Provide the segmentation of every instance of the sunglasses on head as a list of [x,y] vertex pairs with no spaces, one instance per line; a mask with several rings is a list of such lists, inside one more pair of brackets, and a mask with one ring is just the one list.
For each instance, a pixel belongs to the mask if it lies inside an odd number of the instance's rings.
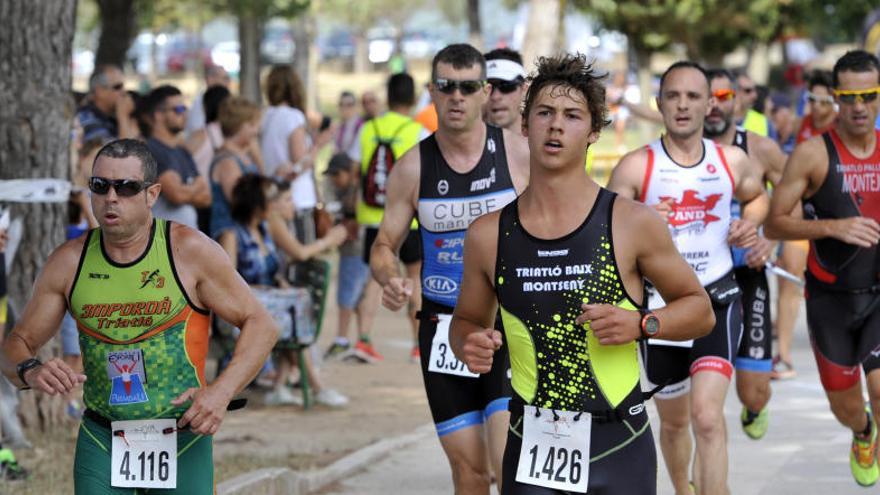
[[734,98],[736,93],[733,89],[720,89],[713,92],[713,96],[720,101],[726,101]]
[[852,104],[856,102],[867,103],[875,101],[880,93],[880,87],[871,88],[862,90],[834,90],[834,93],[841,103]]
[[445,94],[453,94],[457,88],[463,96],[470,95],[475,93],[484,87],[486,81],[480,80],[459,80],[437,79],[433,82],[437,90]]
[[833,104],[834,100],[833,96],[829,95],[818,95],[811,92],[807,92],[807,98],[809,102],[814,103],[829,104]]
[[127,179],[109,179],[101,177],[90,177],[88,184],[89,189],[93,194],[103,195],[107,194],[112,186],[117,195],[121,197],[131,197],[136,195],[151,185],[150,182]]
[[495,79],[491,79],[487,82],[492,86],[493,91],[497,90],[504,94],[509,94],[517,90],[521,85],[523,81],[516,80],[510,81]]
[[177,105],[169,107],[164,108],[165,111],[171,111],[178,115],[184,114],[187,110],[187,109],[186,105],[180,104],[181,105]]

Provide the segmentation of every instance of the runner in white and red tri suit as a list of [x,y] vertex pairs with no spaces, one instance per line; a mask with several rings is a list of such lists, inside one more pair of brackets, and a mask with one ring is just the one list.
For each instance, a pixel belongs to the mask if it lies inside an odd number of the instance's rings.
[[[709,335],[686,343],[670,342],[654,339],[642,343],[642,354],[648,379],[654,384],[668,386],[655,396],[661,420],[660,445],[677,495],[691,494],[687,476],[692,450],[689,427],[692,421],[698,459],[694,481],[700,493],[727,494],[727,442],[723,406],[733,370],[733,363],[742,329],[740,291],[734,278],[730,246],[750,247],[757,242],[757,228],[766,214],[768,202],[760,177],[741,149],[703,139],[703,123],[710,110],[709,80],[703,68],[693,62],[679,62],[669,67],[662,77],[658,105],[664,119],[666,134],[649,145],[626,155],[612,173],[609,188],[625,197],[638,198],[665,216],[674,241],[680,253],[694,270],[711,298],[716,316],[716,326]],[[742,204],[742,219],[731,219],[731,203],[734,198]],[[663,300],[653,294],[648,308],[662,307]]]

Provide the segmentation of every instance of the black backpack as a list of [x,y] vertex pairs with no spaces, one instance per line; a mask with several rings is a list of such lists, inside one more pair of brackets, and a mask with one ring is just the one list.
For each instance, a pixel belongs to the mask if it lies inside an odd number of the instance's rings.
[[412,119],[401,124],[389,138],[381,138],[375,119],[370,121],[373,127],[378,142],[377,146],[369,160],[367,168],[362,179],[362,197],[365,204],[375,207],[384,207],[386,198],[386,190],[387,180],[397,159],[394,154],[392,144],[398,135],[407,125],[416,124]]

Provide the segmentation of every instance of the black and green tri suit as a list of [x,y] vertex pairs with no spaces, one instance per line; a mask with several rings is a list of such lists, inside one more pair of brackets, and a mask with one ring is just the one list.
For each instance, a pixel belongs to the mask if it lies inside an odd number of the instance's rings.
[[592,415],[588,494],[631,494],[648,495],[656,493],[656,453],[639,383],[640,370],[635,342],[613,346],[601,346],[587,324],[578,326],[574,321],[581,312],[581,303],[614,305],[634,311],[640,306],[625,291],[614,255],[611,227],[612,210],[616,195],[601,188],[595,203],[585,221],[573,232],[561,238],[549,240],[535,238],[524,229],[519,220],[517,200],[506,206],[500,214],[495,283],[505,335],[509,350],[514,396],[510,403],[511,421],[504,461],[502,486],[504,494],[555,494],[556,490],[515,482],[521,448],[524,404],[553,410],[587,412]]
[[131,263],[121,264],[110,259],[104,248],[100,229],[89,231],[69,296],[69,308],[77,323],[85,372],[84,401],[87,408],[78,435],[74,468],[75,493],[81,495],[171,493],[191,495],[213,494],[212,437],[198,436],[187,429],[177,433],[178,463],[177,489],[173,490],[118,488],[111,487],[111,421],[165,418],[180,418],[190,405],[173,406],[170,401],[190,388],[205,385],[204,368],[208,348],[209,312],[195,306],[187,296],[175,269],[170,239],[171,223],[157,218],[152,225],[150,241],[143,255]]

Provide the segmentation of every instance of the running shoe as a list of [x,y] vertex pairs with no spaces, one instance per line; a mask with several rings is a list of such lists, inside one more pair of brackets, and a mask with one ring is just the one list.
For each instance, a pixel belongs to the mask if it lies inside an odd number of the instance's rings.
[[777,355],[773,361],[773,368],[771,374],[771,379],[776,380],[786,380],[791,379],[797,376],[797,374],[790,362],[782,360]]
[[420,350],[418,344],[417,344],[413,346],[413,347],[410,354],[410,362],[415,363],[419,363],[420,361]]
[[303,405],[303,401],[301,397],[294,394],[291,390],[286,387],[278,387],[264,395],[264,402],[266,406],[296,405],[301,406]]
[[315,401],[320,404],[330,407],[339,408],[346,406],[349,402],[349,398],[345,396],[337,391],[332,389],[324,388],[319,391],[315,396]]
[[767,431],[769,420],[769,414],[768,407],[766,407],[760,411],[758,415],[752,418],[749,418],[749,413],[746,407],[743,407],[740,418],[743,430],[750,439],[757,440],[763,438]]
[[372,344],[364,341],[360,341],[355,345],[354,354],[361,359],[370,363],[376,363],[385,360],[383,356],[377,352]]
[[850,455],[850,465],[853,476],[858,484],[864,487],[869,487],[874,485],[880,477],[880,466],[877,459],[878,441],[878,428],[873,422],[873,417],[868,412],[868,419],[871,423],[872,431],[870,441],[862,440],[854,435]]
[[26,479],[30,473],[18,464],[12,451],[7,448],[2,448],[0,451],[0,480],[8,480],[10,481]]
[[349,351],[351,346],[347,343],[343,344],[334,341],[324,354],[324,360],[337,359],[342,359]]

